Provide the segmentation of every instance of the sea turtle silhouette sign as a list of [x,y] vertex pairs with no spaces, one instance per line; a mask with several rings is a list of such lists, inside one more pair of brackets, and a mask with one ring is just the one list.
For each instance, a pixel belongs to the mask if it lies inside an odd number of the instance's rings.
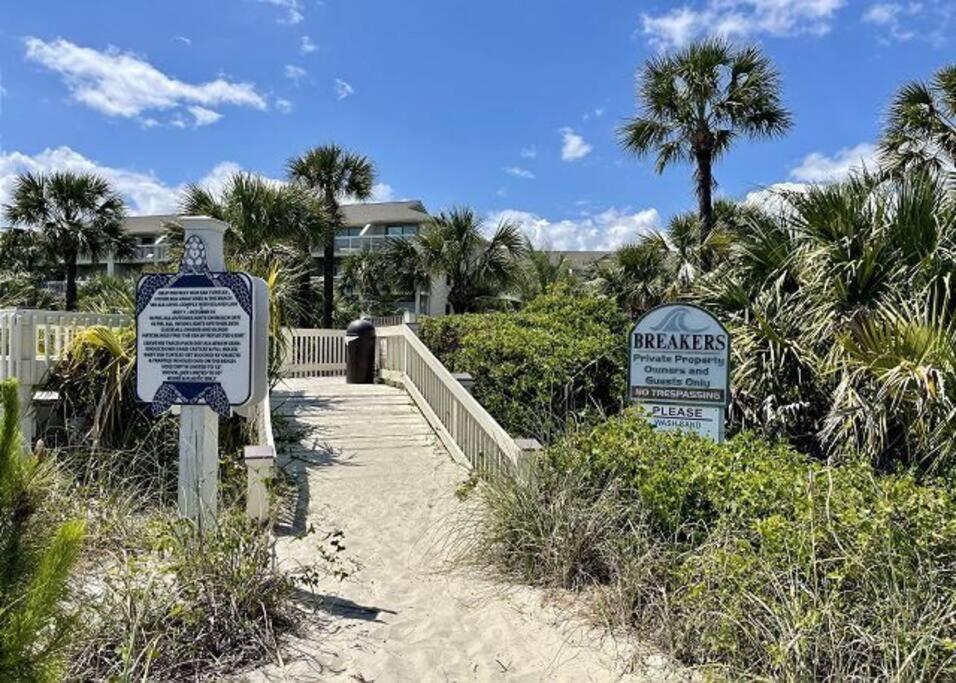
[[137,289],[137,391],[139,399],[150,403],[153,414],[159,414],[175,404],[204,404],[227,418],[231,413],[231,407],[247,403],[253,395],[253,352],[253,278],[242,272],[212,272],[207,265],[205,245],[200,236],[192,235],[186,240],[181,267],[178,273],[149,274],[142,277]]
[[638,320],[630,335],[629,372],[629,398],[645,409],[652,424],[659,428],[693,432],[717,441],[723,441],[725,412],[729,399],[729,378],[730,335],[720,322],[705,310],[691,304],[667,304],[651,310]]

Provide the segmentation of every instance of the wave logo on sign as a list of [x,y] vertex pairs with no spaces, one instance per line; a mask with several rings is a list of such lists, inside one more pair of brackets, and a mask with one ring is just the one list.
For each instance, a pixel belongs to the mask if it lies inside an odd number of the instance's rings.
[[707,325],[697,328],[691,328],[687,322],[686,318],[692,311],[686,308],[676,308],[667,313],[667,314],[660,323],[649,328],[656,332],[672,332],[690,334],[694,334],[702,332],[707,329]]

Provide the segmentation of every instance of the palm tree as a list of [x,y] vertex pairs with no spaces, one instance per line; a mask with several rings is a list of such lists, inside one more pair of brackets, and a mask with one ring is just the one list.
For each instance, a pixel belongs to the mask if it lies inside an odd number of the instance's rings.
[[712,193],[714,185],[713,163],[727,152],[737,137],[766,138],[781,135],[791,127],[791,116],[780,103],[780,78],[770,61],[757,47],[737,49],[724,40],[712,39],[694,43],[674,54],[657,57],[648,61],[639,76],[638,97],[641,107],[639,115],[626,123],[619,132],[622,147],[640,157],[656,153],[656,172],[661,173],[674,162],[694,163],[698,213],[702,222],[700,238],[704,242],[715,224]]
[[530,242],[526,240],[524,261],[522,265],[522,276],[518,284],[522,300],[528,301],[539,295],[544,294],[561,285],[571,286],[575,284],[576,280],[567,257],[562,254],[554,256],[547,251],[536,249]]
[[93,174],[81,174],[69,172],[55,172],[48,175],[28,173],[17,177],[11,203],[5,206],[5,218],[14,224],[37,229],[47,247],[47,253],[60,255],[66,282],[66,310],[75,310],[77,298],[77,260],[81,253],[89,254],[94,260],[108,249],[120,256],[126,255],[132,250],[132,241],[122,228],[125,211],[123,199],[110,186],[106,180]]
[[310,149],[303,154],[290,160],[287,165],[287,175],[293,183],[307,190],[321,203],[325,213],[323,237],[323,303],[322,326],[332,328],[334,307],[334,259],[335,237],[343,221],[339,203],[346,198],[365,200],[371,196],[375,175],[373,164],[366,157],[347,151],[334,143]]
[[918,81],[907,83],[899,90],[892,103],[880,147],[882,160],[889,172],[898,173],[912,168],[925,169],[934,172],[951,171],[956,163],[956,65],[951,65],[938,71],[929,83]]
[[[206,215],[229,223],[232,229],[226,234],[226,260],[240,269],[258,274],[275,286],[271,291],[273,313],[289,324],[307,325],[311,323],[309,305],[314,298],[309,280],[311,246],[321,235],[325,217],[322,205],[298,186],[273,183],[258,176],[240,172],[230,177],[219,195],[199,185],[188,185],[182,196],[180,210],[183,215]],[[174,228],[175,237],[181,241],[181,230]]]
[[390,257],[383,251],[377,251],[367,247],[359,251],[348,255],[344,259],[341,272],[341,291],[354,298],[364,313],[375,315],[381,314],[386,315],[394,312],[397,297],[390,274]]
[[520,273],[520,258],[525,254],[525,240],[518,226],[506,220],[500,221],[490,239],[482,235],[482,221],[471,208],[457,208],[439,214],[426,224],[420,233],[409,241],[415,254],[412,259],[407,247],[401,247],[402,251],[394,244],[387,247],[392,262],[404,259],[405,268],[417,273],[426,272],[433,276],[446,276],[449,288],[448,301],[454,313],[474,312],[480,300],[499,296],[517,284]]

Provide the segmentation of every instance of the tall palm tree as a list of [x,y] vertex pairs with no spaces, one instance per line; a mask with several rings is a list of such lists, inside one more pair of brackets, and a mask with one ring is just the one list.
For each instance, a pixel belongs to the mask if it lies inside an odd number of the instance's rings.
[[303,258],[310,258],[310,245],[322,235],[325,216],[322,206],[298,186],[274,184],[258,176],[241,172],[230,177],[219,195],[200,185],[188,185],[182,196],[179,209],[183,215],[206,215],[229,223],[232,228],[226,236],[228,251],[248,254],[280,244],[291,246],[301,250]]
[[219,194],[199,185],[188,185],[182,196],[180,210],[183,215],[206,215],[229,223],[232,228],[226,235],[226,257],[233,265],[258,273],[276,286],[273,292],[273,308],[282,313],[282,318],[290,323],[305,325],[312,324],[308,306],[314,298],[309,280],[311,245],[321,237],[325,220],[324,208],[308,193],[295,185],[277,184],[251,174],[239,172],[230,177]]
[[17,177],[11,203],[5,206],[5,218],[14,224],[38,230],[50,254],[59,254],[66,282],[65,306],[67,310],[75,310],[77,298],[77,262],[81,253],[89,254],[95,261],[104,251],[112,249],[119,256],[127,255],[132,249],[131,239],[123,232],[122,225],[125,214],[124,202],[105,179],[93,174],[64,172],[56,172],[49,174],[24,174]]
[[414,250],[415,258],[411,258],[406,246],[400,253],[395,245],[388,246],[393,262],[402,257],[408,268],[416,272],[426,271],[433,276],[446,276],[449,288],[448,301],[454,313],[474,312],[481,300],[500,296],[516,285],[520,275],[520,258],[525,254],[525,240],[518,226],[506,220],[501,221],[490,238],[485,238],[482,233],[483,222],[471,208],[456,208],[432,218],[410,242]]
[[346,198],[365,200],[371,196],[375,175],[374,166],[368,158],[348,151],[334,143],[310,149],[301,155],[290,160],[287,165],[287,175],[293,183],[308,190],[324,206],[325,220],[323,235],[323,303],[322,326],[332,328],[334,307],[334,259],[335,237],[342,225],[343,219],[339,203]]
[[784,134],[791,127],[791,117],[780,101],[780,78],[769,59],[756,47],[737,49],[724,40],[712,39],[694,43],[674,54],[659,56],[648,61],[639,75],[637,96],[641,107],[639,115],[626,123],[619,131],[621,146],[640,157],[656,153],[656,172],[661,173],[674,162],[694,163],[698,211],[702,224],[699,238],[705,242],[714,225],[713,192],[714,184],[713,165],[741,134],[750,138],[768,138]]
[[928,170],[934,172],[951,171],[956,163],[956,65],[951,65],[938,71],[930,82],[916,81],[905,84],[897,93],[890,107],[888,119],[880,146],[882,160],[888,171],[897,173],[914,168]]
[[548,292],[559,286],[570,286],[575,284],[577,280],[572,272],[571,266],[565,254],[553,255],[547,251],[535,248],[529,241],[525,242],[525,252],[521,276],[518,286],[523,301],[528,301],[537,296]]

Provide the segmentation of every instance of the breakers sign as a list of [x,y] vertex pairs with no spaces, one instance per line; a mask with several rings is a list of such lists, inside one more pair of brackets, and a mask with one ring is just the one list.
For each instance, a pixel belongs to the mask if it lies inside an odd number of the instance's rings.
[[729,369],[730,337],[726,330],[713,316],[698,307],[686,304],[668,304],[651,310],[638,321],[630,335],[629,390],[631,399],[643,406],[648,413],[652,423],[659,427],[692,431],[719,441],[723,438],[724,413],[729,399]]

